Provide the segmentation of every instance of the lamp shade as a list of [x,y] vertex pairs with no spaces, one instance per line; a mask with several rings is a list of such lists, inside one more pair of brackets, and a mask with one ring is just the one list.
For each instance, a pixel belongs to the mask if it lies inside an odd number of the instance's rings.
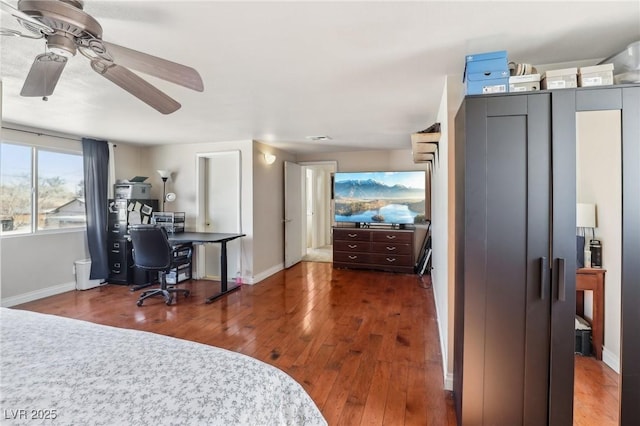
[[585,228],[596,228],[596,208],[595,204],[581,203],[577,203],[576,208],[576,227]]
[[158,173],[163,180],[167,179],[170,177],[171,173],[169,170],[157,170]]

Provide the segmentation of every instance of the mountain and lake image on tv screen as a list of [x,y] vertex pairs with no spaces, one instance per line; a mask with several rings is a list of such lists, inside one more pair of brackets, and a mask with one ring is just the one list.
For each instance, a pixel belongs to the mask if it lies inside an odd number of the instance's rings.
[[339,172],[334,175],[335,221],[374,224],[417,224],[426,222],[425,211],[425,171],[405,171],[403,172]]

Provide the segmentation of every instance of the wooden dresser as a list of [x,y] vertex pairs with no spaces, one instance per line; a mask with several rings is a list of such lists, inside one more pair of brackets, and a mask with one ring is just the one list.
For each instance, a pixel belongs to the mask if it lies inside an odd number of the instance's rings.
[[414,273],[414,230],[373,229],[341,228],[333,228],[333,267],[338,268],[355,268],[381,270],[406,273]]

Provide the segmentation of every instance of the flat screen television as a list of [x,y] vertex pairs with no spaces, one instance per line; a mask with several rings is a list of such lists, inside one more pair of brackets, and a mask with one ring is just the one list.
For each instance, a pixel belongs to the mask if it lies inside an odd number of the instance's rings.
[[425,171],[397,171],[393,172],[337,172],[334,176],[334,222],[351,222],[357,225],[384,224],[389,225],[401,225],[426,223],[425,210]]

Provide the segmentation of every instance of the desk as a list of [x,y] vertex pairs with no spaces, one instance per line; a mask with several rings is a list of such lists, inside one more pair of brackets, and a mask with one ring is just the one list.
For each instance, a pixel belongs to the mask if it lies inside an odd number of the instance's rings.
[[593,291],[593,317],[591,322],[592,330],[592,343],[596,359],[601,360],[602,355],[604,328],[604,279],[606,270],[602,269],[588,268],[579,268],[576,273],[576,313],[584,318],[584,291],[587,290]]
[[169,234],[169,242],[173,244],[182,243],[204,244],[213,243],[221,243],[220,263],[221,273],[221,283],[220,292],[213,295],[206,299],[206,303],[210,303],[218,298],[239,288],[239,285],[228,286],[227,278],[227,251],[226,244],[230,241],[244,236],[247,234],[218,233],[199,232],[183,232],[179,233]]

